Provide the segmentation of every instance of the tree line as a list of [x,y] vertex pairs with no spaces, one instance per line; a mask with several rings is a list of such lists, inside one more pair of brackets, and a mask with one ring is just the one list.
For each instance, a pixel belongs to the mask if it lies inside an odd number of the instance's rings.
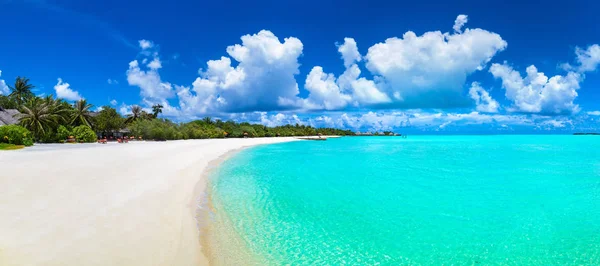
[[9,142],[10,136],[25,134],[21,128],[26,129],[34,142],[49,143],[63,142],[72,135],[78,142],[91,142],[96,141],[96,133],[105,136],[109,136],[125,128],[129,129],[129,135],[154,140],[165,140],[240,137],[310,136],[319,134],[326,135],[354,135],[353,131],[330,128],[317,128],[298,124],[273,127],[242,122],[214,120],[209,117],[185,123],[177,123],[158,117],[164,107],[159,104],[152,106],[152,113],[145,112],[140,106],[132,106],[130,114],[123,116],[110,106],[102,106],[98,112],[92,112],[93,105],[83,99],[76,101],[72,104],[51,95],[43,97],[36,96],[32,91],[34,87],[27,78],[17,77],[14,84],[10,88],[10,95],[0,95],[0,108],[7,109],[16,109],[21,113],[16,116],[19,122],[18,126],[4,127],[3,131],[14,130],[15,132],[4,132],[5,136],[0,136],[0,142]]

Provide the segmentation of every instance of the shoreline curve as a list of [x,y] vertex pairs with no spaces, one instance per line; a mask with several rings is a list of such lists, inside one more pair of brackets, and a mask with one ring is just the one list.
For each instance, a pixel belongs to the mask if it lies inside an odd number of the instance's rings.
[[1,154],[0,165],[3,173],[0,177],[0,235],[0,265],[209,265],[208,259],[202,254],[198,228],[195,217],[197,205],[196,199],[208,184],[205,172],[210,166],[210,162],[233,151],[252,146],[292,141],[296,138],[252,138],[248,139],[218,139],[157,142],[133,142],[126,144],[37,145],[31,148]]

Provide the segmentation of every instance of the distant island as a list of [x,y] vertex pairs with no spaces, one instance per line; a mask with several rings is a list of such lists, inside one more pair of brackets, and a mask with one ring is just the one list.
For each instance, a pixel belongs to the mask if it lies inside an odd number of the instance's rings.
[[584,132],[578,132],[573,134],[574,135],[600,135],[600,133],[596,133]]

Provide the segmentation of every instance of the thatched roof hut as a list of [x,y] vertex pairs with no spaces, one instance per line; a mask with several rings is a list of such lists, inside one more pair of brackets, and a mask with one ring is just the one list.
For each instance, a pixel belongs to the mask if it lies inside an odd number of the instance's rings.
[[18,119],[18,115],[21,114],[18,110],[14,109],[6,109],[0,108],[0,126],[17,124],[19,122]]

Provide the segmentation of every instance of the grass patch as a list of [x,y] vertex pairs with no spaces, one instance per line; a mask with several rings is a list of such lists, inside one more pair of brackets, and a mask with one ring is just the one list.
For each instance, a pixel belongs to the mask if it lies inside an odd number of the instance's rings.
[[0,143],[0,150],[16,150],[21,149],[25,147],[24,145],[16,145],[12,144]]

